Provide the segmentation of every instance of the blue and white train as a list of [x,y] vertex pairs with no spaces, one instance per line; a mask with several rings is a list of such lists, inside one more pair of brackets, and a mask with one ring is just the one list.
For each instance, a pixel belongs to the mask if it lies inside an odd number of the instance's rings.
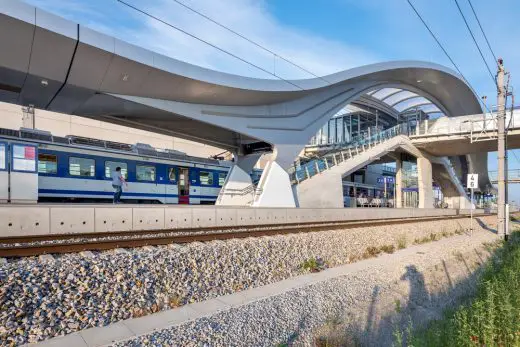
[[15,202],[27,202],[36,198],[27,191],[36,190],[37,202],[61,202],[65,201],[88,202],[107,202],[111,200],[114,192],[111,183],[111,172],[119,166],[128,183],[128,188],[124,188],[121,200],[134,203],[199,204],[214,204],[223,185],[232,163],[228,161],[188,156],[181,152],[169,150],[159,150],[144,144],[131,145],[80,137],[58,137],[46,132],[23,129],[19,130],[0,129],[0,200]]

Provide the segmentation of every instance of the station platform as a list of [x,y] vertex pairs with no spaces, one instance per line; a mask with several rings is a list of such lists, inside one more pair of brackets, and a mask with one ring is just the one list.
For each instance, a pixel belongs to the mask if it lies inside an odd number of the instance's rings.
[[[81,234],[161,230],[182,230],[191,229],[283,225],[313,223],[356,221],[383,219],[452,216],[463,214],[470,214],[470,210],[446,209],[378,208],[267,208],[203,206],[104,204],[39,204],[35,205],[10,205],[0,206],[0,238],[69,234]],[[484,213],[484,210],[474,210],[475,214]]]

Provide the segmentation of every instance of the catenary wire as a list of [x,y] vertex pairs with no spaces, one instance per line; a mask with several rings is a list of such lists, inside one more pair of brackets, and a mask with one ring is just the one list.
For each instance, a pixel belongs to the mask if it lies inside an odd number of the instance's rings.
[[457,65],[453,60],[444,47],[440,42],[436,36],[429,27],[418,11],[411,2],[410,0],[407,0],[408,3],[431,35],[438,45],[455,68],[463,78],[467,81],[463,74]]
[[115,0],[122,4],[146,16],[164,24],[195,39],[220,51],[255,68],[288,83],[301,90],[304,90],[304,88],[269,71],[237,55],[230,52],[207,41],[178,27],[159,18],[126,2],[122,0]]
[[490,43],[477,15],[472,4],[471,0],[468,0],[468,2],[476,19],[477,22],[484,37],[488,47],[492,54],[494,59],[495,63],[497,63],[497,59],[495,54],[492,48],[491,47]]
[[329,84],[331,83],[324,78],[316,74],[296,63],[290,60],[267,48],[259,43],[252,40],[240,33],[219,22],[199,11],[178,0],[172,0],[181,6],[202,17],[222,28],[230,32],[246,41],[267,52],[280,59],[309,74],[315,77],[320,79]]
[[488,64],[472,31],[461,8],[459,4],[458,0],[454,0],[457,7],[469,32],[478,51],[485,65],[494,84],[496,85],[495,77],[494,76]]
[[[448,53],[447,51],[430,28],[418,11],[415,7],[410,0],[407,0],[408,3],[420,20],[441,49],[460,75],[461,75],[465,82],[469,85],[472,90],[474,90],[474,89],[470,83],[466,78],[457,65]],[[480,103],[481,103],[488,112],[491,112],[485,103],[479,98]]]
[[514,156],[517,162],[520,164],[520,161],[516,154],[514,150],[510,150],[509,152],[513,153]]

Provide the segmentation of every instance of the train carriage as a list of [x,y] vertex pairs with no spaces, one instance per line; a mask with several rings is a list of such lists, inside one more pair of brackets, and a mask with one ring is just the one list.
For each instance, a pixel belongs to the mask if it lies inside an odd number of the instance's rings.
[[[47,132],[23,129],[19,131],[0,129],[0,156],[4,153],[4,166],[0,167],[0,199],[13,202],[27,202],[35,198],[13,196],[12,191],[20,191],[24,185],[28,191],[36,185],[37,201],[42,202],[74,201],[79,202],[106,202],[112,200],[113,192],[111,174],[117,167],[121,167],[121,171],[128,183],[128,188],[124,187],[121,200],[125,202],[176,204],[214,204],[230,170],[231,162],[189,156],[178,151],[158,150],[148,145],[142,144],[132,145],[79,137],[56,137]],[[16,170],[16,166],[24,165],[26,170]],[[4,171],[7,175],[1,176]]]

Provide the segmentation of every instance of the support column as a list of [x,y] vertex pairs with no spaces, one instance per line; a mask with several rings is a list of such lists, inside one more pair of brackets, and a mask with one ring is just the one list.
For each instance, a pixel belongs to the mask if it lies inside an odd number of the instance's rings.
[[394,198],[395,200],[395,207],[397,208],[401,208],[403,207],[402,198],[402,175],[403,177],[402,169],[403,171],[402,158],[401,160],[400,158],[396,160],[396,166],[395,187],[395,194]]
[[252,206],[257,207],[296,207],[297,203],[296,194],[293,190],[289,176],[286,169],[292,166],[294,160],[303,147],[300,145],[275,145],[275,148],[271,160],[264,169],[256,191],[255,198]]
[[263,153],[255,153],[245,156],[241,156],[235,155],[236,160],[236,164],[232,167],[220,192],[215,205],[226,206],[249,206],[253,203],[255,190],[250,174],[255,164]]
[[433,197],[432,174],[432,165],[430,161],[426,158],[417,158],[418,181],[419,199],[419,208],[433,208]]
[[252,206],[257,207],[296,207],[296,204],[294,194],[288,173],[275,161],[271,161],[265,168],[257,188],[255,199]]

